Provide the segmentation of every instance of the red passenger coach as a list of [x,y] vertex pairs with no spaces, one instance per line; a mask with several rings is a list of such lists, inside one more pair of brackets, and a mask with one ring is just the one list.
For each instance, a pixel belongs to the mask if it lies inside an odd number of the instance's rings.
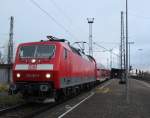
[[110,70],[105,68],[103,65],[99,64],[97,66],[97,81],[101,82],[106,80],[110,79]]
[[95,84],[96,78],[96,63],[94,59],[90,56],[83,54],[80,50],[73,47],[68,44],[70,43],[66,43],[64,39],[56,39],[55,37],[49,36],[49,40],[45,41],[36,42],[24,43],[19,45],[17,51],[15,61],[13,68],[13,80],[15,85],[12,89],[16,92],[20,92],[26,100],[27,99],[40,100],[51,99],[55,100],[61,97],[62,96],[67,96],[71,94],[75,93],[81,90],[81,89],[89,87]]

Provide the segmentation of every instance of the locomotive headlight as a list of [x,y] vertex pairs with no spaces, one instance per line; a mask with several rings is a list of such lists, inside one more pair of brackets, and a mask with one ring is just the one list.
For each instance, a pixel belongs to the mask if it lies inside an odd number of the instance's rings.
[[50,78],[51,76],[52,75],[48,73],[47,75],[46,73],[46,78]]
[[31,62],[34,63],[37,61],[34,59],[32,59]]
[[20,76],[20,73],[18,73],[16,74],[17,78],[20,78],[21,74]]

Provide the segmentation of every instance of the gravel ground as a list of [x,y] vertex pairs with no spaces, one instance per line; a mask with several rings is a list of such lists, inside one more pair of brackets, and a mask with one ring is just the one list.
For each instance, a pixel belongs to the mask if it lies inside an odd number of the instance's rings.
[[6,108],[12,106],[19,104],[24,102],[22,98],[20,97],[23,97],[19,94],[13,95],[8,95],[8,92],[6,91],[2,92],[0,92],[0,109]]
[[6,108],[17,104],[20,103],[24,102],[23,101],[21,98],[21,95],[19,94],[13,95],[9,95],[8,93],[9,85],[8,84],[0,83],[0,109]]

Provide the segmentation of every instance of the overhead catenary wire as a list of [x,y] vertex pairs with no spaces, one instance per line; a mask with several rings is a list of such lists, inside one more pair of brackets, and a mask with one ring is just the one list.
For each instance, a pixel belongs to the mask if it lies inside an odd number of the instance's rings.
[[150,20],[150,17],[141,15],[140,13],[140,15],[136,13],[129,11],[129,15],[132,16],[136,17],[147,20]]
[[49,0],[57,9],[60,13],[62,15],[63,15],[64,18],[70,23],[69,27],[72,28],[71,26],[75,26],[74,27],[77,31],[80,30],[80,32],[85,32],[83,33],[87,34],[85,30],[80,27],[76,25],[74,25],[73,20],[66,14],[62,8],[62,6],[61,8],[59,4],[54,1],[56,0]]
[[119,55],[113,52],[112,49],[108,49],[100,45],[95,42],[93,42],[93,44],[98,46],[98,47],[102,48],[106,51],[110,52],[115,55],[118,56],[119,56]]
[[56,0],[49,0],[57,9],[64,17],[65,19],[71,23],[73,21],[71,19],[64,11],[55,1]]
[[98,43],[108,44],[112,44],[110,45],[114,44],[117,44],[118,46],[119,42],[108,42],[102,41]]
[[69,35],[75,39],[76,40],[78,39],[68,30],[60,23],[50,14],[48,13],[50,12],[48,12],[43,8],[34,0],[29,0],[38,8],[45,14],[54,22],[55,22],[56,26],[57,25],[62,29]]

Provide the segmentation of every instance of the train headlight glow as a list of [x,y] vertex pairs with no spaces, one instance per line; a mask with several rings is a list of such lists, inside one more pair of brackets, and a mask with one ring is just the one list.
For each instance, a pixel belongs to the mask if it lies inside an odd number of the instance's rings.
[[52,75],[48,73],[47,75],[46,73],[46,78],[50,78],[51,76]]
[[18,73],[16,74],[17,78],[20,78],[21,74],[20,76],[20,73]]
[[37,61],[34,59],[32,59],[31,62],[34,63]]

